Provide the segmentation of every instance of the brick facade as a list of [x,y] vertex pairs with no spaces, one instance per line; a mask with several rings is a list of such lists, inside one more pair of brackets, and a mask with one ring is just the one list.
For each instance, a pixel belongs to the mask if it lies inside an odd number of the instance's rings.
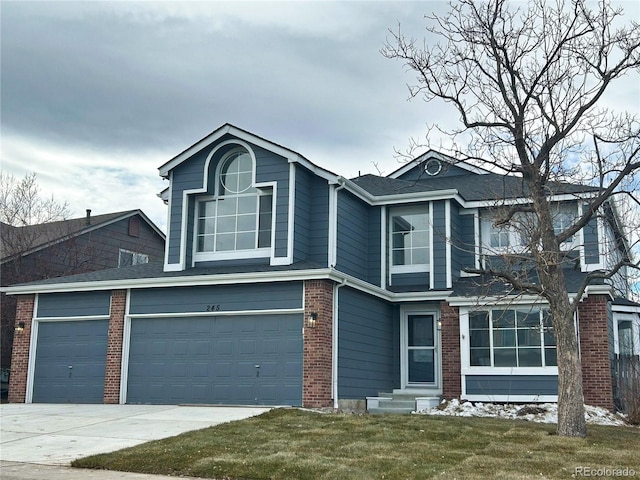
[[461,395],[461,369],[459,308],[450,306],[447,302],[441,302],[440,308],[442,366],[442,394],[443,398],[448,399],[459,398]]
[[34,311],[35,295],[18,295],[16,311],[15,326],[16,328],[20,322],[24,322],[24,330],[14,334],[8,399],[9,403],[24,403],[26,398],[27,384],[27,377],[29,358],[30,343],[32,322]]
[[[307,280],[304,284],[304,306],[305,324],[303,346],[303,407],[326,407],[332,405],[332,339],[333,317],[333,282],[326,280]],[[318,313],[315,328],[308,327],[307,322],[312,312]]]
[[582,367],[584,398],[586,404],[605,408],[610,410],[614,409],[611,374],[610,353],[610,342],[608,324],[609,315],[608,302],[608,297],[604,295],[588,296],[578,307],[579,323],[580,351]]
[[124,329],[124,320],[126,304],[126,290],[114,290],[111,295],[109,327],[108,336],[106,366],[104,392],[104,404],[118,404],[120,395],[122,352]]

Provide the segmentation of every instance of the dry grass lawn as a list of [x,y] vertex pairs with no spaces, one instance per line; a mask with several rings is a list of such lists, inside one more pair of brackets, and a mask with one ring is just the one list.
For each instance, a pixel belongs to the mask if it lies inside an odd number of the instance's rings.
[[640,478],[640,429],[632,427],[589,426],[589,437],[582,439],[562,438],[555,435],[555,425],[482,418],[436,417],[421,415],[358,415],[324,414],[293,409],[276,409],[256,417],[188,433],[111,453],[76,460],[72,466],[135,472],[223,479],[413,479],[442,478],[477,479],[572,478],[578,467],[591,469],[592,477],[597,469],[633,472]]

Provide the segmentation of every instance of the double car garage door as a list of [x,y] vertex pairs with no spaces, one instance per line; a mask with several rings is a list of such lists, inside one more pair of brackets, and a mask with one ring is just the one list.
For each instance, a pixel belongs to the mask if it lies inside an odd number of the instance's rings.
[[[302,399],[302,316],[298,314],[272,314],[267,315],[141,318],[131,319],[126,390],[126,403],[171,404],[218,404],[301,405]],[[34,376],[33,402],[102,403],[105,372],[108,320],[44,322],[39,323]]]

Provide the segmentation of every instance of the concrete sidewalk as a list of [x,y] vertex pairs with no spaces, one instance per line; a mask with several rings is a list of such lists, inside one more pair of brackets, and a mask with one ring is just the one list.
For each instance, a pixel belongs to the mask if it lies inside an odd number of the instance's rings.
[[173,477],[101,470],[76,469],[71,467],[33,464],[0,461],[0,478],[3,480],[174,480],[177,478],[186,479],[194,477]]
[[[204,428],[226,422],[243,419],[265,412],[270,408],[258,407],[209,407],[187,406],[131,405],[8,404],[2,404],[0,408],[0,459],[2,463],[2,479],[10,462],[44,465],[69,465],[71,461],[77,458],[99,453],[105,453],[132,446],[152,440],[174,436],[184,432]],[[106,477],[104,471],[100,477],[89,477],[87,470],[79,470],[85,476],[77,478],[136,478],[132,477]],[[13,466],[16,475],[20,468]],[[14,478],[32,478],[18,476]]]

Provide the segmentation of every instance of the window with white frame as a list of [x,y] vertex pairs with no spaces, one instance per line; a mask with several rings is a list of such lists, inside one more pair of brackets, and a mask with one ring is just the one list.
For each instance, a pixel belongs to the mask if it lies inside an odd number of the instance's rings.
[[499,308],[469,312],[469,362],[471,367],[542,367],[557,366],[556,343],[548,309],[524,306],[516,308]]
[[390,265],[392,273],[428,271],[430,263],[430,218],[428,204],[418,207],[390,209],[389,221],[390,225],[389,229],[390,235]]
[[145,264],[149,262],[149,256],[146,254],[134,252],[122,249],[119,249],[119,260],[118,267],[130,266],[135,265],[141,264]]
[[[577,217],[577,205],[563,204],[556,204],[554,207],[552,212],[553,218],[554,233],[557,235],[561,233],[572,225],[575,221]],[[563,247],[570,247],[576,241],[576,235],[573,235],[563,242]]]
[[268,250],[271,245],[271,233],[273,196],[271,188],[255,188],[254,183],[254,166],[252,156],[243,148],[237,148],[226,154],[221,160],[217,174],[215,195],[201,198],[197,203],[196,222],[196,254],[218,254],[222,255],[240,251],[247,252],[251,251],[268,256]]

